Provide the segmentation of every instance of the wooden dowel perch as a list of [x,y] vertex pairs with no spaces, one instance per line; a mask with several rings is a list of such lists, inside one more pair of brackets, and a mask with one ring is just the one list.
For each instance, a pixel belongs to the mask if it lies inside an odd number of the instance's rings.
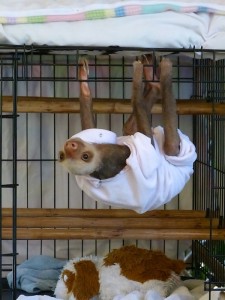
[[[177,240],[184,240],[188,239],[195,240],[205,240],[210,239],[210,231],[213,239],[217,240],[221,240],[225,238],[225,230],[220,227],[220,219],[215,217],[208,219],[205,211],[173,210],[169,211],[163,210],[157,210],[148,212],[144,214],[138,214],[132,211],[116,209],[109,210],[100,209],[98,210],[92,209],[27,209],[17,209],[16,227],[17,239],[33,239],[37,240],[42,239],[62,239],[66,240],[73,239],[158,239],[166,240],[170,239]],[[3,208],[2,213],[2,239],[12,239],[12,228],[13,224],[12,215],[12,210],[9,208]]]
[[[78,99],[59,98],[43,97],[27,97],[19,96],[17,99],[17,109],[18,113],[42,113],[79,113],[80,107]],[[213,103],[201,100],[177,100],[177,113],[181,115],[211,114],[213,113],[221,115],[225,114],[225,103]],[[93,99],[93,107],[94,113],[113,113],[117,114],[122,113],[131,113],[132,109],[131,104],[129,100],[115,99]],[[2,96],[2,111],[8,113],[12,112],[12,96]],[[153,106],[152,113],[155,114],[161,114],[162,110],[162,105],[157,103]]]
[[[17,208],[17,217],[34,217],[32,216],[38,217],[42,216],[43,217],[65,217],[96,218],[101,218],[105,217],[110,218],[147,218],[151,217],[160,218],[158,217],[167,218],[175,218],[173,217],[184,219],[193,218],[193,210],[156,210],[148,211],[143,214],[138,214],[132,210],[122,209],[75,209],[69,208],[71,209],[58,208],[54,209],[50,208]],[[202,210],[194,210],[194,218],[205,218],[208,213]],[[12,217],[12,208],[3,208],[2,213],[2,217]]]

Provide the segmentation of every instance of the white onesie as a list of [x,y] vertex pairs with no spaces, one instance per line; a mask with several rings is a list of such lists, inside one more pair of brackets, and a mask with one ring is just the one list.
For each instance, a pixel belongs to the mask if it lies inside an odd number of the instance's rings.
[[90,176],[75,176],[79,187],[89,196],[96,201],[100,201],[108,205],[114,206],[122,208],[131,209],[139,213],[143,213],[149,210],[155,209],[168,202],[174,197],[179,194],[193,173],[193,164],[197,157],[195,147],[188,137],[178,130],[181,139],[180,146],[180,152],[178,156],[168,156],[163,152],[164,134],[163,128],[159,126],[153,129],[154,147],[152,146],[151,139],[138,132],[130,136],[126,136],[116,137],[115,133],[106,130],[96,129],[90,129],[82,131],[71,138],[79,137],[87,142],[95,142],[125,144],[130,148],[131,153],[126,162],[126,167],[120,173],[113,177],[108,179],[102,180],[97,179]]

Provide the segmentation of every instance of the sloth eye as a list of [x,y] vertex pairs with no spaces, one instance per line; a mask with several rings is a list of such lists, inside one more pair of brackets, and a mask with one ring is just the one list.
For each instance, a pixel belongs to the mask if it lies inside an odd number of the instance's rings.
[[59,161],[63,161],[65,157],[64,152],[62,151],[60,151],[58,157],[58,158]]
[[82,156],[82,160],[87,161],[89,159],[89,155],[87,153],[83,153]]

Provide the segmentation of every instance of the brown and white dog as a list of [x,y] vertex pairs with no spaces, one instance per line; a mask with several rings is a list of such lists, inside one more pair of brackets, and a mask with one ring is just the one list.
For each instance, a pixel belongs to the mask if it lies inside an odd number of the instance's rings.
[[154,296],[147,298],[156,300],[155,296],[167,297],[176,288],[180,285],[180,274],[185,268],[185,264],[183,261],[170,259],[161,252],[144,249],[133,246],[125,246],[108,253],[104,258],[92,257],[70,260],[65,266],[62,271],[56,286],[55,293],[57,298],[65,300],[88,300],[98,296],[102,300],[120,299],[123,297],[130,295],[130,299],[144,299],[145,295],[149,293]]

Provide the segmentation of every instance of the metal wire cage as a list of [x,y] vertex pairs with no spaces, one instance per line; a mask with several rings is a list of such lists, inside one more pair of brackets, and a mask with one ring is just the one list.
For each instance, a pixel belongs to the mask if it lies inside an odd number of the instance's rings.
[[[194,177],[194,208],[197,209],[199,208],[208,210],[208,214],[221,216],[221,226],[224,227],[224,176],[224,119],[224,115],[218,115],[215,111],[215,105],[224,103],[224,60],[220,60],[216,61],[214,55],[214,60],[198,60],[198,84],[197,95],[202,98],[206,98],[208,102],[212,103],[213,114],[209,116],[204,115],[198,116],[195,120],[196,131],[195,132],[195,140],[197,148],[199,152],[199,158],[196,167],[196,173],[199,175]],[[225,247],[224,240],[218,241],[208,240],[210,241],[195,241],[193,244],[193,251],[197,267],[196,270],[198,274],[202,273],[208,280],[206,280],[206,289],[212,289],[212,283],[220,287],[224,281],[224,262]]]
[[[90,61],[90,84],[94,97],[100,105],[96,110],[97,126],[103,126],[120,134],[122,126],[128,115],[129,109],[122,107],[118,113],[115,108],[115,103],[129,104],[131,95],[132,69],[132,61],[145,53],[154,53],[158,59],[165,55],[169,55],[173,62],[174,74],[173,78],[174,90],[179,106],[178,126],[186,131],[192,138],[198,153],[193,179],[181,194],[163,209],[184,209],[203,210],[211,221],[216,216],[220,219],[219,227],[224,229],[224,216],[225,212],[224,201],[225,176],[224,171],[225,160],[224,155],[224,120],[224,92],[225,78],[224,63],[225,51],[208,51],[201,49],[156,49],[112,48],[40,47],[17,47],[1,46],[0,61],[0,154],[1,158],[0,171],[0,208],[11,207],[13,211],[12,220],[12,240],[4,241],[5,229],[0,225],[0,268],[1,278],[5,278],[8,272],[12,270],[13,274],[12,298],[16,298],[16,266],[34,254],[48,254],[56,257],[71,258],[77,255],[84,256],[90,251],[95,254],[104,253],[127,242],[123,241],[82,241],[40,241],[18,240],[16,232],[17,224],[17,207],[35,207],[100,208],[96,203],[91,203],[81,191],[75,186],[72,177],[58,170],[57,153],[63,139],[72,136],[74,128],[80,131],[79,107],[74,105],[74,98],[78,98],[77,66],[80,55],[86,55]],[[222,291],[225,284],[225,273],[224,269],[225,253],[224,239],[215,240],[210,228],[210,240],[195,240],[186,243],[179,241],[131,241],[138,245],[154,249],[161,249],[166,253],[171,249],[175,258],[186,258],[190,277],[205,279],[205,288],[211,292],[215,285]],[[156,113],[152,118],[153,124],[160,122],[160,116]],[[5,289],[4,280],[1,280],[0,290]],[[46,140],[51,134],[52,140],[47,146]],[[1,208],[0,213],[1,225],[3,217]],[[74,194],[78,200],[75,204],[73,198]],[[64,127],[60,135],[58,128]]]

